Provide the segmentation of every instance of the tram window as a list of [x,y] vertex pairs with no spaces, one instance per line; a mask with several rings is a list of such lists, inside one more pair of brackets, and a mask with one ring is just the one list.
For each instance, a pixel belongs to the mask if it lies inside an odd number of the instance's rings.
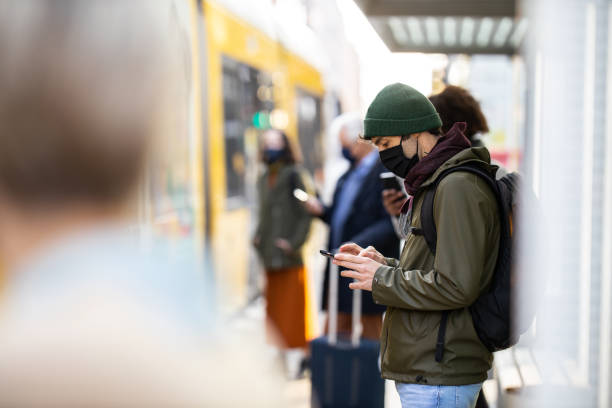
[[260,88],[265,87],[271,93],[271,80],[268,75],[224,55],[222,62],[223,66],[223,96],[224,118],[225,160],[226,178],[227,204],[228,208],[237,208],[247,205],[250,199],[246,186],[246,179],[248,170],[256,158],[248,156],[245,146],[245,134],[253,125],[253,118],[256,112],[269,112],[274,108],[272,98],[262,98]]
[[298,89],[297,94],[297,101],[298,131],[300,147],[303,155],[304,165],[313,175],[321,171],[323,164],[323,153],[321,137],[321,99],[304,91]]

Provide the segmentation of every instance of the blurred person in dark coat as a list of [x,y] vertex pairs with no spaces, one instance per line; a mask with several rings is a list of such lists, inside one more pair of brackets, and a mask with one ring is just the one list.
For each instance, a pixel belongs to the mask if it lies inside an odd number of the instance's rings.
[[[372,246],[379,247],[386,256],[399,256],[399,241],[395,235],[390,217],[385,211],[381,198],[383,187],[379,175],[387,171],[380,162],[378,153],[373,146],[360,140],[359,136],[363,129],[363,120],[357,114],[345,114],[335,119],[330,129],[337,129],[344,158],[350,162],[350,168],[338,179],[331,206],[326,206],[314,197],[307,202],[307,207],[311,213],[319,217],[330,226],[328,249],[335,252],[343,243],[352,242],[364,247]],[[362,302],[362,315],[363,337],[378,341],[382,324],[382,315],[386,308],[374,303],[370,292],[364,292]],[[352,292],[349,288],[349,279],[340,277],[338,299],[338,334],[348,335],[351,330]],[[323,308],[328,309],[328,293],[330,266],[328,261],[326,268],[323,298]]]
[[263,133],[262,160],[266,168],[258,180],[259,210],[259,218],[253,242],[266,272],[266,315],[269,341],[284,351],[288,349],[300,349],[305,350],[310,333],[309,329],[313,323],[306,306],[308,295],[307,275],[302,253],[302,247],[306,242],[311,225],[312,217],[294,195],[294,189],[307,190],[311,183],[308,174],[297,163],[288,137],[281,131],[270,129]]

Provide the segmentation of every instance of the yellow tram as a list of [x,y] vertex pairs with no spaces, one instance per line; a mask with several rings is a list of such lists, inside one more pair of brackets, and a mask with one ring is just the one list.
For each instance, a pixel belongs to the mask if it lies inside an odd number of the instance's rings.
[[[322,127],[322,102],[325,90],[321,73],[303,52],[302,47],[294,51],[282,38],[270,10],[259,2],[228,0],[219,1],[174,0],[173,10],[186,35],[190,57],[189,129],[183,133],[187,136],[169,136],[166,146],[171,157],[149,184],[147,211],[144,218],[158,230],[178,236],[191,238],[208,248],[207,255],[212,260],[223,303],[231,309],[244,305],[252,294],[247,292],[255,286],[257,264],[250,246],[256,204],[255,185],[258,169],[258,140],[262,130],[270,126],[283,129],[292,140],[297,151],[301,152],[304,165],[314,174],[320,176],[322,165],[321,131]],[[253,3],[257,3],[264,9],[256,9]]]

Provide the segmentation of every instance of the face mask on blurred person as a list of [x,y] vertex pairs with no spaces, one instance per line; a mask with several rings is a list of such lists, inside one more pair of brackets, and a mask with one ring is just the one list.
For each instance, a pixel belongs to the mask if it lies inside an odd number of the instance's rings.
[[268,164],[270,164],[274,163],[278,161],[283,157],[284,151],[281,149],[265,149],[264,152],[263,157],[263,161]]
[[352,154],[349,148],[345,147],[343,147],[342,150],[342,156],[351,163],[352,166],[356,161],[356,159]]
[[382,164],[390,171],[401,178],[405,178],[409,172],[419,161],[418,153],[415,153],[413,157],[407,158],[404,153],[402,145],[404,138],[402,138],[402,142],[398,145],[388,149],[383,150],[379,153]]

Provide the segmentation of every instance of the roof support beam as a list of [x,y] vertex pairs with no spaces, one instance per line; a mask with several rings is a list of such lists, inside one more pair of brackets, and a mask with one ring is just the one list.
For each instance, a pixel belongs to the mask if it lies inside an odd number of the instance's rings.
[[473,17],[514,17],[516,14],[517,0],[356,0],[356,2],[368,17],[401,16],[412,16],[419,17],[430,16],[434,17],[445,16],[464,17],[468,16]]

